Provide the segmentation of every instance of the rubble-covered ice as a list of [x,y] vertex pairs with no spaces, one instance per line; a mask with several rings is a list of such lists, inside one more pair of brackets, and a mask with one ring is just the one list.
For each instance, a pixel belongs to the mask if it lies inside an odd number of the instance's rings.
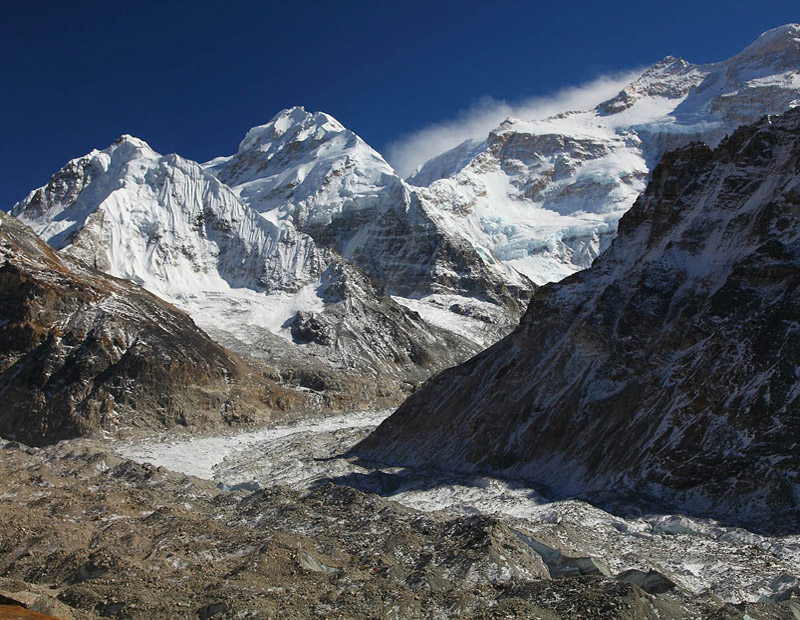
[[596,558],[616,574],[631,569],[659,571],[692,594],[711,593],[727,601],[756,601],[762,597],[775,597],[800,584],[800,536],[765,537],[740,528],[728,527],[712,520],[694,518],[685,515],[645,514],[637,518],[623,518],[576,499],[554,500],[522,483],[483,476],[452,475],[406,468],[370,467],[342,457],[347,449],[377,426],[391,411],[385,410],[342,415],[258,430],[197,438],[177,438],[166,435],[156,438],[119,442],[114,446],[122,456],[217,482],[223,488],[255,489],[283,483],[304,491],[331,480],[385,496],[411,508],[430,512],[443,511],[457,515],[484,514],[497,516],[512,527],[519,526],[575,555]]

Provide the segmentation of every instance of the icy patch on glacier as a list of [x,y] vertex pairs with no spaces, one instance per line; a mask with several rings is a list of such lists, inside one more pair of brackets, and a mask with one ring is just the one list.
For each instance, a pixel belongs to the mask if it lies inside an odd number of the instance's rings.
[[261,293],[248,289],[233,289],[184,293],[170,300],[192,317],[196,324],[204,330],[221,330],[244,342],[251,340],[251,328],[264,329],[287,340],[292,341],[290,323],[298,311],[323,312],[325,304],[324,299],[319,295],[317,284],[311,284],[293,293],[278,291],[270,293]]

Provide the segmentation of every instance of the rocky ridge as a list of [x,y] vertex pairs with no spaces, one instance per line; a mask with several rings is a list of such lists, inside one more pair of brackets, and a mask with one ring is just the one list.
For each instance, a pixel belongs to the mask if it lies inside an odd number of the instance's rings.
[[798,211],[800,184],[800,109],[737,130],[714,150],[698,143],[668,153],[656,168],[646,191],[620,221],[618,237],[590,269],[537,291],[517,331],[463,365],[439,375],[411,398],[356,449],[358,454],[384,462],[503,472],[547,485],[558,493],[639,505],[648,502],[777,532],[798,527],[798,389],[797,272],[800,256]]

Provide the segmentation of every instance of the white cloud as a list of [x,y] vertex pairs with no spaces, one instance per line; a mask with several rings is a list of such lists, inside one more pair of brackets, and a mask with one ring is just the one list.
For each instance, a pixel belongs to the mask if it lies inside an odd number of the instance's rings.
[[389,144],[385,149],[389,163],[403,176],[407,176],[423,163],[471,138],[483,138],[507,118],[514,117],[529,120],[545,118],[565,111],[589,109],[614,96],[626,85],[641,74],[641,69],[618,74],[602,76],[582,85],[565,88],[549,95],[529,98],[513,104],[487,97],[479,99],[468,109],[459,113],[456,118],[422,128]]

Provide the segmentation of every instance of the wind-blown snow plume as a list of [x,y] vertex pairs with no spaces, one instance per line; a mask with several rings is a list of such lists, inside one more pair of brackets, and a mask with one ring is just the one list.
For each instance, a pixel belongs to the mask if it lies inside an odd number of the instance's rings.
[[590,109],[613,96],[642,73],[642,68],[625,72],[601,76],[587,83],[563,89],[547,95],[529,98],[516,103],[510,103],[490,97],[482,97],[453,119],[430,125],[397,140],[387,145],[388,161],[403,176],[408,176],[421,164],[471,138],[481,138],[509,117],[523,118],[527,120],[542,119],[569,110],[583,110]]

